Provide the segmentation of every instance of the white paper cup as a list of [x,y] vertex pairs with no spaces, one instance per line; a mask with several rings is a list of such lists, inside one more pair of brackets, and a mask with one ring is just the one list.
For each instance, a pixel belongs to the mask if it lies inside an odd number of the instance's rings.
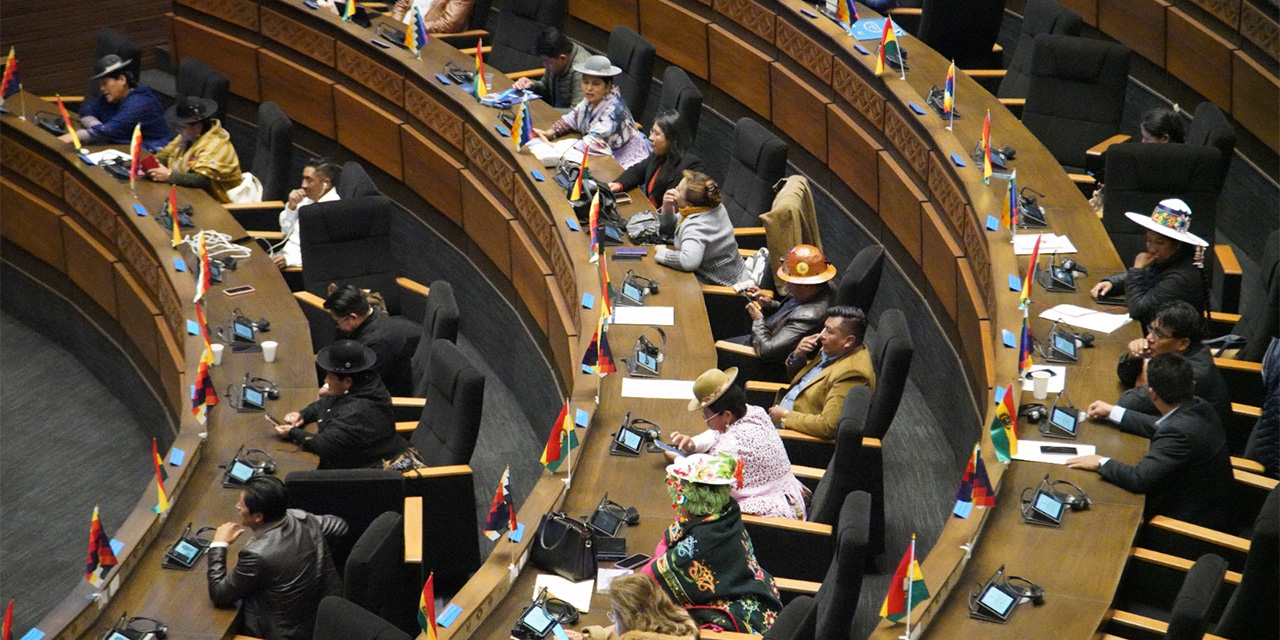
[[265,341],[261,343],[264,360],[268,363],[274,362],[276,356],[278,344],[276,341]]
[[220,365],[222,360],[225,347],[225,345],[219,343],[215,343],[210,345],[214,360],[213,365]]
[[1048,389],[1049,379],[1053,376],[1053,372],[1049,370],[1042,369],[1033,371],[1029,374],[1033,382],[1033,398],[1040,400],[1046,399],[1048,395]]

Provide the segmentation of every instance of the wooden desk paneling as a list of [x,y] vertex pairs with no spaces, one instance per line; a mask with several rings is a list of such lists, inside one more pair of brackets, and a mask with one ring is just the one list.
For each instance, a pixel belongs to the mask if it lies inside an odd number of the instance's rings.
[[877,210],[886,227],[890,230],[917,263],[921,261],[921,205],[926,199],[921,192],[913,183],[901,166],[886,150],[879,153],[879,201]]
[[1280,59],[1280,25],[1251,2],[1243,2],[1240,17],[1239,28],[1241,35],[1261,49],[1274,59]]
[[638,0],[569,0],[569,10],[570,14],[605,31],[610,31],[616,26],[626,26],[639,33],[639,9]]
[[707,41],[708,25],[710,21],[668,0],[640,0],[640,34],[654,45],[658,55],[702,79],[708,79],[708,46]]
[[975,387],[982,388],[991,388],[994,380],[994,362],[984,358],[982,341],[984,337],[984,323],[988,327],[985,331],[989,335],[989,314],[982,300],[982,296],[977,282],[972,273],[972,267],[967,258],[959,258],[957,262],[957,330],[960,337],[960,350]]
[[925,203],[922,207],[923,215],[921,227],[922,267],[925,275],[953,323],[958,318],[957,303],[957,260],[963,257],[963,252],[953,237],[935,206],[931,203]]
[[813,74],[824,85],[830,85],[832,77],[832,54],[813,39],[785,20],[777,20],[775,41],[780,53],[784,54],[796,62],[800,67]]
[[530,314],[538,324],[544,335],[549,334],[548,298],[547,279],[551,274],[550,268],[542,257],[534,241],[525,230],[523,224],[513,222],[510,226],[510,237],[511,282]]
[[47,264],[65,273],[67,268],[65,262],[61,219],[63,215],[57,208],[0,175],[0,209],[6,213],[0,216],[0,234],[7,239]]
[[879,202],[878,170],[878,155],[883,147],[845,112],[846,107],[832,103],[827,105],[828,165],[834,174],[838,177],[866,203]]
[[1061,4],[1080,15],[1083,21],[1090,26],[1098,26],[1099,4],[1100,0],[1061,0]]
[[404,104],[407,111],[451,145],[457,151],[462,151],[464,146],[464,125],[462,119],[456,114],[444,106],[430,93],[409,82],[405,86],[405,97]]
[[333,81],[323,75],[291,61],[278,54],[263,48],[258,50],[258,62],[262,100],[276,102],[294,122],[305,126],[328,138],[337,138],[333,94]]
[[777,62],[771,64],[771,91],[773,104],[786,104],[786,109],[779,109],[773,116],[773,123],[823,163],[827,164],[827,141],[826,108],[830,101],[798,76]]
[[398,180],[403,178],[400,129],[403,121],[341,85],[333,85],[333,95],[337,125],[337,138],[340,143]]
[[505,207],[490,195],[488,189],[472,171],[464,169],[460,172],[462,189],[463,227],[473,244],[483,252],[509,280],[511,276],[510,237],[511,222],[516,218],[506,211]]
[[[1167,68],[1169,72],[1229,113],[1232,109],[1231,61],[1235,46],[1197,22],[1180,9],[1173,7],[1168,10],[1168,31]],[[1269,101],[1275,103],[1275,95],[1271,94]]]
[[713,24],[708,27],[708,37],[710,52],[710,77],[713,85],[766,119],[771,119],[771,68],[772,58],[719,26]]
[[190,411],[190,400],[188,395],[182,345],[171,335],[164,316],[155,316],[158,339],[158,359],[160,363],[157,368],[164,390],[164,397],[171,412],[178,416]]
[[885,98],[881,90],[872,86],[844,60],[836,58],[833,67],[833,90],[877,129],[881,128],[884,122]]
[[1171,4],[1165,0],[1100,0],[1098,11],[1098,27],[1132,49],[1136,53],[1150,60],[1161,67],[1165,67],[1166,11]]
[[[549,330],[547,336],[558,370],[563,380],[572,380],[574,375],[580,371],[581,354],[576,353],[579,340],[573,318],[577,301],[567,302],[559,292],[559,286],[553,276],[547,276],[547,287],[549,292],[548,321]],[[594,331],[593,327],[589,330]]]
[[79,181],[67,178],[64,182],[64,190],[63,199],[67,205],[100,234],[98,238],[102,241],[109,251],[113,250],[116,242],[118,220],[113,210]]
[[129,273],[124,264],[119,262],[114,265],[115,285],[119,315],[117,319],[127,335],[154,371],[158,371],[160,367],[159,356],[159,339],[156,320],[159,316],[159,309],[151,302],[147,293],[139,283]]
[[1238,30],[1239,24],[1242,0],[1191,0],[1192,3],[1214,16],[1231,30]]
[[336,58],[337,70],[351,78],[363,86],[398,106],[403,106],[404,92],[404,76],[388,68],[344,43],[338,43],[336,47]]
[[172,18],[176,58],[191,57],[199,59],[228,78],[231,92],[252,101],[258,101],[260,97],[256,46],[238,38],[224,34],[183,17]]
[[260,23],[262,36],[281,44],[307,56],[328,67],[333,67],[335,62],[335,43],[334,39],[292,19],[286,17],[282,14],[264,7],[261,11]]
[[0,165],[15,172],[25,178],[36,186],[45,190],[49,196],[56,198],[63,197],[63,171],[58,165],[43,157],[34,151],[7,140],[3,145],[0,155]]
[[117,307],[113,266],[115,259],[109,250],[93,236],[87,229],[65,215],[61,220],[63,227],[64,254],[66,258],[67,274],[73,282],[109,314],[113,317],[117,317]]
[[405,172],[404,183],[456,224],[462,227],[463,221],[460,181],[460,172],[463,166],[425,136],[408,125],[403,125],[401,130]]
[[1274,98],[1280,94],[1280,80],[1255,61],[1251,60],[1240,51],[1235,51],[1232,57],[1232,88],[1234,108],[1232,114],[1238,122],[1263,141],[1274,151],[1280,152],[1280,103]]
[[176,0],[176,4],[187,6],[225,21],[255,32],[259,30],[259,12],[258,3],[251,0]]
[[[775,40],[775,23],[776,14],[753,0],[715,0],[714,6],[717,13],[730,19],[771,45]],[[714,65],[714,50],[711,58]]]

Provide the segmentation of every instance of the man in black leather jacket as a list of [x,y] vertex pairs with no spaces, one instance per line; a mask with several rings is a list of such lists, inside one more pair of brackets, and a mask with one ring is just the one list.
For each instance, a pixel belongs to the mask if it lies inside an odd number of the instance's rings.
[[[210,598],[217,607],[231,607],[241,600],[244,632],[251,636],[276,640],[307,640],[311,639],[317,609],[321,599],[330,595],[341,595],[342,586],[329,546],[347,534],[347,522],[334,515],[317,516],[297,509],[286,510],[287,498],[283,482],[276,477],[262,476],[249,480],[237,504],[241,523],[228,522],[218,527],[208,553],[208,585]],[[252,532],[252,538],[239,553],[235,568],[229,575],[227,569],[228,548],[246,531]]]

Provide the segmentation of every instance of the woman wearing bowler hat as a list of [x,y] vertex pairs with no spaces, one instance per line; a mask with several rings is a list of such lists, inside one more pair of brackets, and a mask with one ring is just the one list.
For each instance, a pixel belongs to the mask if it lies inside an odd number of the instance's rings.
[[227,132],[213,116],[218,110],[217,102],[194,96],[184,96],[165,113],[166,117],[179,134],[154,156],[162,166],[148,171],[148,178],[158,182],[169,182],[176,185],[203,189],[220,202],[229,203],[228,191],[240,186],[243,178],[238,157]]
[[[275,427],[278,434],[301,445],[302,449],[315,453],[320,457],[318,469],[336,469],[380,467],[382,462],[397,457],[407,449],[408,443],[396,433],[390,395],[374,370],[376,356],[372,350],[352,340],[340,340],[320,351],[316,357],[318,366],[326,371],[325,383],[320,392],[320,398],[301,411],[288,413],[281,424]],[[302,427],[313,422],[317,423],[317,431],[313,434]]]
[[535,129],[535,133],[546,139],[553,139],[574,132],[582,134],[591,151],[611,154],[624,169],[639,163],[650,155],[651,149],[648,139],[638,131],[634,119],[613,81],[613,77],[621,73],[621,69],[613,65],[606,56],[595,55],[572,68],[583,76],[581,83],[584,99],[553,124],[550,130]]
[[[165,118],[165,111],[153,90],[148,86],[139,84],[135,72],[129,68],[133,60],[124,60],[113,53],[101,58],[97,63],[91,80],[96,81],[101,95],[96,99],[88,100],[82,107],[79,114],[83,128],[75,132],[82,142],[90,144],[130,144],[135,126],[141,124],[142,146],[149,152],[164,146],[173,134]],[[71,142],[72,132],[59,137],[65,142]]]
[[1144,329],[1164,306],[1175,300],[1185,300],[1203,314],[1207,299],[1203,271],[1199,264],[1198,252],[1209,244],[1190,232],[1191,210],[1181,199],[1168,199],[1160,202],[1150,216],[1128,211],[1125,216],[1146,229],[1146,250],[1135,257],[1133,267],[1123,273],[1103,279],[1090,291],[1093,298],[1108,295],[1124,294],[1130,316],[1140,322]]

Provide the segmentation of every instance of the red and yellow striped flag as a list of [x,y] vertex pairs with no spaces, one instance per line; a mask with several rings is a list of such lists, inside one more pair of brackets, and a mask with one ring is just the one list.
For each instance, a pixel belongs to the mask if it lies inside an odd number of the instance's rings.
[[130,181],[130,189],[134,189],[137,175],[141,158],[142,146],[141,122],[136,124],[131,137],[130,150],[131,158]]
[[172,246],[175,248],[182,244],[183,238],[181,233],[178,212],[178,208],[176,192],[176,187],[171,187],[171,192],[169,198],[169,208],[172,221],[172,229],[173,233]]
[[435,612],[434,593],[434,573],[431,573],[424,584],[420,599],[418,615],[418,621],[427,640],[437,640],[438,636]]
[[158,446],[155,438],[153,438],[152,449],[152,456],[158,488],[158,502],[156,506],[151,509],[155,513],[163,513],[169,509],[169,502],[165,488],[164,483],[167,479],[167,474],[164,468],[163,462],[158,452]]
[[991,144],[990,140],[991,132],[990,134],[991,124],[990,111],[988,111],[984,120],[982,136],[983,158],[983,183],[988,184],[993,173],[990,148]]
[[59,110],[64,122],[67,132],[71,134],[74,147],[78,152],[82,151],[82,146],[75,129],[68,111],[65,106],[59,94],[56,99]]

